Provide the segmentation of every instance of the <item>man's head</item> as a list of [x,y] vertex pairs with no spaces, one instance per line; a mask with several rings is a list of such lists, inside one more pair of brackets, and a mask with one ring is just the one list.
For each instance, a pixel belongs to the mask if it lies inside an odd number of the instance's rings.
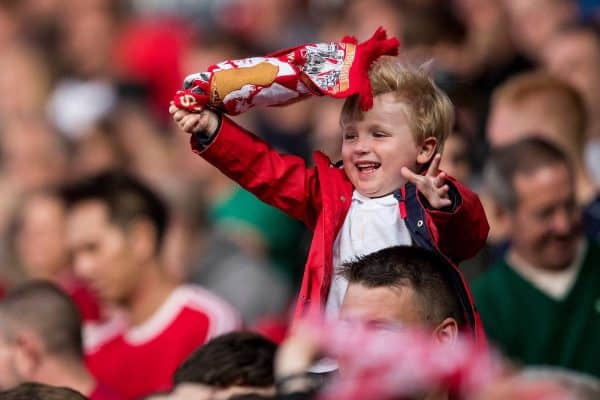
[[8,388],[25,381],[43,381],[42,366],[48,358],[67,360],[81,363],[82,357],[81,319],[78,311],[69,297],[54,285],[45,281],[32,281],[11,291],[0,302],[0,388]]
[[161,246],[168,218],[166,206],[160,198],[149,188],[134,178],[120,173],[109,172],[94,176],[72,185],[64,190],[66,202],[69,206],[68,239],[73,258],[74,271],[88,282],[104,300],[125,304],[134,291],[145,268],[155,261]]
[[5,400],[76,400],[86,400],[87,398],[80,393],[72,389],[64,387],[58,387],[40,383],[26,382],[28,383],[23,383],[11,389],[3,391],[0,391],[0,399]]
[[587,111],[581,95],[572,87],[558,78],[544,72],[529,72],[511,78],[497,89],[493,95],[487,129],[487,136],[491,147],[497,147],[513,143],[522,138],[536,134],[549,140],[561,147],[571,158],[581,158],[582,151],[584,144],[587,119]]
[[574,260],[579,239],[579,223],[580,213],[576,203],[574,185],[574,174],[566,154],[553,144],[540,138],[524,138],[513,144],[492,151],[485,173],[485,181],[490,193],[508,220],[512,250],[538,269],[559,270],[566,267]]
[[454,115],[453,107],[449,99],[435,84],[424,68],[413,68],[402,65],[397,58],[383,56],[370,69],[370,80],[374,99],[373,108],[365,112],[361,111],[358,96],[353,96],[347,99],[342,110],[340,120],[343,135],[342,148],[342,157],[345,172],[357,190],[365,196],[376,197],[391,193],[406,182],[399,171],[405,166],[413,171],[422,171],[427,167],[436,152],[441,152],[445,140],[452,130]]
[[341,314],[343,319],[363,321],[383,328],[398,326],[414,326],[433,330],[436,339],[443,341],[453,341],[465,324],[465,311],[461,305],[461,297],[464,293],[460,293],[453,275],[457,273],[450,265],[431,252],[420,248],[409,246],[396,246],[381,250],[359,258],[355,261],[346,264],[341,274],[350,282],[342,305]]
[[234,332],[214,338],[194,352],[179,366],[174,375],[173,380],[176,387],[185,384],[198,384],[207,387],[221,395],[227,394],[229,396],[235,393],[253,393],[272,394],[274,385],[274,359],[276,351],[276,345],[269,340],[257,334],[249,332]]

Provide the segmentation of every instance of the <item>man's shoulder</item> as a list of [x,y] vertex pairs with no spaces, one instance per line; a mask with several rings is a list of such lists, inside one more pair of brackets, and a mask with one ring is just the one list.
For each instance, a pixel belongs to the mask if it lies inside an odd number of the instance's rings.
[[237,311],[225,300],[212,292],[199,285],[193,284],[186,284],[178,287],[172,295],[175,299],[175,303],[180,313],[185,312],[191,314],[195,314],[206,315],[213,323],[220,323],[235,327],[240,325],[240,317]]
[[205,336],[209,338],[241,327],[241,319],[237,311],[224,300],[207,290],[197,285],[181,285],[174,290],[153,315],[141,324],[133,327],[123,327],[122,323],[113,322],[96,327],[90,332],[96,335],[91,337],[86,345],[86,353],[90,355],[109,348],[146,346],[153,342],[160,341],[165,337],[186,335],[191,336]]
[[139,326],[129,329],[125,335],[126,342],[133,344],[142,344],[157,339],[161,336],[168,335],[182,331],[191,333],[200,331],[207,332],[207,336],[211,337],[240,327],[241,320],[237,311],[224,300],[213,293],[197,285],[190,284],[177,287],[148,321]]

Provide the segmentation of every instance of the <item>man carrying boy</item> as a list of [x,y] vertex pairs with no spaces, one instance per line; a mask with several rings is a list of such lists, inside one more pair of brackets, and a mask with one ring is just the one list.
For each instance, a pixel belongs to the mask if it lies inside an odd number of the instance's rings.
[[[208,109],[194,114],[172,104],[170,110],[174,120],[183,131],[190,133],[193,150],[264,201],[301,220],[314,231],[299,297],[296,316],[325,309],[330,316],[337,316],[349,282],[340,275],[341,265],[357,257],[392,245],[414,245],[436,251],[454,264],[473,256],[482,246],[487,236],[488,224],[477,196],[438,169],[443,144],[452,127],[453,109],[450,101],[423,70],[404,67],[395,58],[383,56],[374,64],[369,72],[374,106],[368,111],[361,111],[362,99],[356,95],[346,99],[340,119],[343,133],[342,163],[334,165],[321,153],[315,153],[315,168],[308,168],[300,158],[279,154],[260,139],[242,129],[230,120]],[[475,314],[474,334],[476,338],[483,338],[483,332]]]

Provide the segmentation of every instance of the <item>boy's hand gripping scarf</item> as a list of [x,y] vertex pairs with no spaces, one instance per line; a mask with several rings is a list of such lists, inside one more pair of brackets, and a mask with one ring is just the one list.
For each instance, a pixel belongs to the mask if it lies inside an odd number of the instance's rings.
[[397,55],[399,44],[397,38],[388,38],[384,30],[380,27],[371,38],[359,45],[354,37],[346,37],[340,42],[308,44],[289,49],[279,51],[268,56],[226,61],[210,66],[207,71],[189,75],[184,82],[184,89],[177,92],[173,102],[180,108],[197,113],[207,106],[234,116],[255,106],[281,106],[300,100],[312,95],[342,98],[356,94],[360,95],[360,104],[363,111],[371,108],[373,102],[368,73],[371,63],[382,55]]

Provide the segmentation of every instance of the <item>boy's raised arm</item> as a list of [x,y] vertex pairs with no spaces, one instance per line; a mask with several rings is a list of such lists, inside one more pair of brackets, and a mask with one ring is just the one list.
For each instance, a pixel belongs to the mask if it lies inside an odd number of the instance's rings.
[[302,221],[310,228],[314,227],[321,201],[315,170],[307,168],[303,159],[297,156],[280,154],[264,141],[240,127],[228,118],[206,109],[199,113],[192,113],[172,105],[169,109],[173,119],[181,130],[191,135],[190,141],[193,150],[233,180],[265,202]]

